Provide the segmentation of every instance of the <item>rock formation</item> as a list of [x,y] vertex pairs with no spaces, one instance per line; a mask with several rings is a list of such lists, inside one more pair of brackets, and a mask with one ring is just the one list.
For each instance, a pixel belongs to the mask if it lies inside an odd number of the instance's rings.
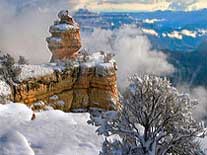
[[71,58],[69,59],[74,58],[77,56],[78,52],[81,47],[80,30],[79,25],[75,22],[71,16],[69,16],[69,12],[66,10],[64,10],[59,12],[58,16],[60,20],[54,22],[54,25],[51,26],[49,32],[51,33],[51,37],[49,37],[46,39],[48,43],[48,47],[52,53],[52,57],[51,62],[53,62],[57,60],[61,60]]
[[50,27],[51,37],[47,38],[48,46],[53,55],[52,58],[53,63],[38,65],[21,65],[22,69],[22,72],[19,76],[19,83],[12,86],[12,93],[10,97],[14,102],[22,102],[32,107],[33,110],[59,109],[67,112],[79,109],[99,108],[107,110],[113,109],[119,106],[117,86],[117,81],[116,72],[117,68],[115,60],[113,58],[112,54],[107,54],[103,52],[100,52],[89,54],[85,51],[79,52],[81,46],[80,39],[80,33],[78,24],[74,22],[72,18],[68,15],[68,11],[61,11],[58,15],[60,21],[55,22],[55,24]]
[[61,64],[54,63],[47,66],[49,68],[53,70],[53,72],[43,76],[33,77],[22,80],[19,85],[14,85],[13,92],[11,97],[14,102],[21,102],[25,103],[30,106],[32,106],[34,110],[43,109],[47,109],[49,105],[49,107],[66,111],[66,112],[71,111],[78,109],[101,108],[107,110],[112,109],[118,106],[118,94],[117,87],[116,70],[117,70],[115,61],[113,59],[109,59],[110,54],[106,54],[98,52],[91,55],[82,54],[77,57],[78,61],[67,61]]

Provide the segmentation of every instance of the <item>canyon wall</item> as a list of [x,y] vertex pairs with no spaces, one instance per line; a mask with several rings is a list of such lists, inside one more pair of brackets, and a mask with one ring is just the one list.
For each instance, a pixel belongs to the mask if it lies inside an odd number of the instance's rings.
[[[12,91],[11,99],[15,102],[22,102],[34,108],[34,110],[43,109],[50,107],[52,107],[55,109],[59,109],[67,112],[79,109],[99,108],[103,109],[108,110],[118,107],[118,98],[117,83],[116,70],[117,70],[115,61],[109,55],[102,53],[96,53],[92,55],[80,55],[76,61],[71,61],[65,62],[61,64],[54,63],[48,64],[47,68],[53,71],[43,76],[32,76],[25,79],[21,79],[20,83],[13,86]],[[31,73],[35,73],[35,71],[30,71]],[[40,104],[44,102],[46,104]],[[40,102],[37,101],[44,101]]]

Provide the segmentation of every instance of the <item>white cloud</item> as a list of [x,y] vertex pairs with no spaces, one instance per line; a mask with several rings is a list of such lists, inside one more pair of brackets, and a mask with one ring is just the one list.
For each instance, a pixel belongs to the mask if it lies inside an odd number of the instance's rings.
[[182,92],[189,93],[193,98],[198,100],[199,103],[196,107],[193,112],[195,118],[200,120],[201,119],[202,119],[207,116],[206,114],[207,110],[207,89],[203,87],[199,86],[200,87],[190,88],[189,85],[181,85],[177,88]]
[[85,47],[92,51],[101,50],[110,52],[115,53],[118,66],[118,71],[119,83],[121,83],[121,86],[125,86],[127,81],[127,76],[136,73],[141,74],[145,73],[149,73],[159,75],[164,75],[172,73],[174,70],[173,66],[167,62],[167,56],[161,52],[157,51],[151,50],[151,45],[147,37],[143,33],[140,29],[135,28],[131,26],[126,26],[114,31],[97,29],[89,36],[83,36],[83,43]]
[[199,0],[186,0],[188,1],[184,0],[164,0],[160,1],[154,0],[97,0],[97,1],[99,4],[104,3],[112,3],[116,4],[120,3],[118,4],[123,3],[136,3],[151,4],[155,4],[163,2],[168,2],[172,4],[172,8],[175,4],[185,6],[190,5],[198,1]]
[[172,32],[167,34],[167,35],[169,38],[173,38],[181,40],[183,39],[183,37],[178,31],[174,31]]
[[196,38],[198,33],[196,31],[192,31],[185,29],[184,29],[180,31],[174,31],[170,33],[165,34],[167,33],[162,33],[163,38],[164,37],[169,36],[167,37],[172,38],[182,40],[183,38],[183,36],[192,37],[192,38]]
[[165,19],[145,19],[144,18],[143,23],[152,24],[157,23],[155,22],[165,21]]
[[127,11],[131,10],[136,11],[136,10],[143,11],[165,10],[181,10],[190,11],[192,10],[206,8],[207,6],[207,1],[205,0],[159,0],[161,1],[153,0],[84,0],[87,1],[87,6],[92,9],[97,10],[111,10],[109,11],[115,10],[119,10],[117,11],[123,10]]
[[136,2],[143,3],[143,0],[117,0],[119,1],[115,0],[97,0],[97,3],[101,4],[104,3],[112,3],[116,4],[120,3],[118,4],[123,3],[135,3]]
[[194,113],[195,115],[198,119],[203,117],[206,116],[207,108],[207,89],[206,89],[203,87],[198,87],[194,88],[191,92],[192,96],[196,98],[197,100],[198,98],[199,104],[195,110]]
[[169,9],[176,10],[184,10],[188,9],[189,6],[197,2],[199,0],[173,0],[169,1],[171,2],[169,6]]
[[181,34],[185,35],[186,36],[193,37],[191,38],[196,38],[197,34],[197,32],[196,31],[192,31],[185,29],[184,28],[181,32]]
[[164,37],[167,37],[167,34],[166,33],[162,33],[163,38]]
[[146,34],[154,36],[159,36],[159,35],[156,31],[152,29],[148,29],[142,28],[142,31]]

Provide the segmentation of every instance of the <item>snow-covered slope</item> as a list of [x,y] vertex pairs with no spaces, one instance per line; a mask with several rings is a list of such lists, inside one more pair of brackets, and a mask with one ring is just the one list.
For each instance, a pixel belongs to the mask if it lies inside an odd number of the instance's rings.
[[103,136],[98,136],[95,131],[96,129],[95,127],[87,124],[87,120],[89,119],[89,113],[81,113],[77,114],[73,113],[66,113],[59,111],[47,111],[39,113],[36,113],[36,119],[32,121],[31,119],[33,112],[24,105],[22,104],[13,104],[0,105],[0,122],[1,126],[0,131],[0,153],[4,155],[44,155],[97,155],[101,148],[103,140]]
[[20,133],[16,131],[11,131],[9,132],[4,134],[0,139],[0,148],[1,154],[5,155],[9,154],[10,155],[35,155],[33,150],[32,149],[29,144],[25,137]]
[[[45,111],[40,113],[36,113],[36,118],[33,120],[31,120],[33,113],[30,109],[23,104],[12,103],[5,105],[0,105],[0,155],[98,155],[105,137],[99,136],[96,133],[96,127],[87,124],[87,120],[89,119],[89,113],[65,113],[61,111]],[[203,139],[200,139],[202,147],[207,154],[207,138]]]

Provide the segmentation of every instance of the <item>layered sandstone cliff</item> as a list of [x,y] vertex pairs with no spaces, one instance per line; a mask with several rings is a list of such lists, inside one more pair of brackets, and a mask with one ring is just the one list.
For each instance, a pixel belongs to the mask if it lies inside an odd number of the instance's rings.
[[[37,67],[30,67],[28,70],[28,65],[22,66],[23,71],[19,78],[20,83],[13,86],[13,91],[11,97],[14,102],[22,102],[34,108],[34,110],[41,109],[45,109],[49,107],[53,107],[55,109],[60,109],[66,111],[71,111],[76,109],[80,109],[99,108],[107,110],[112,109],[118,106],[118,98],[116,74],[116,62],[112,59],[110,54],[106,54],[99,52],[91,55],[83,54],[79,55],[76,61],[69,60],[64,62],[55,63],[51,63],[47,65]],[[38,74],[38,72],[43,72],[43,74]],[[40,71],[35,71],[35,68],[39,70]]]

